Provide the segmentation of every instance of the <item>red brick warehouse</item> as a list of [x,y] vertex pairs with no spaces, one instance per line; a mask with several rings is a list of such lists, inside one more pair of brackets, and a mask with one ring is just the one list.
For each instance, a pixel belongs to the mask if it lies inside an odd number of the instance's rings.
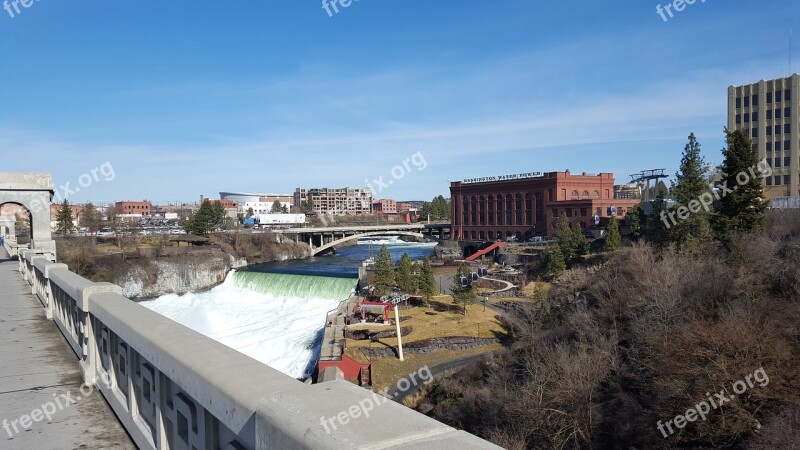
[[473,179],[450,183],[453,240],[482,241],[504,239],[514,236],[521,239],[537,236],[552,237],[556,219],[563,213],[569,218],[571,227],[590,228],[595,214],[606,220],[614,213],[621,218],[641,201],[615,198],[614,175],[610,173],[573,175],[567,172],[534,173]]

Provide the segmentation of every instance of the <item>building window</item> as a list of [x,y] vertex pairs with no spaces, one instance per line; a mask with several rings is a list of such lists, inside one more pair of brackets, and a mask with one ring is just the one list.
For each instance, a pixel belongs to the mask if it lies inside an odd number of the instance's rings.
[[526,193],[525,198],[525,223],[528,225],[533,225],[533,212],[534,206],[533,201],[533,197],[531,193]]
[[749,113],[745,113],[744,116],[744,122],[746,123],[750,122],[750,115]]
[[791,132],[791,124],[785,124],[784,127],[784,134],[790,134]]
[[488,196],[488,221],[489,225],[494,225],[495,223],[495,214],[496,216],[495,207],[495,202],[494,197],[495,196],[492,195]]
[[778,103],[782,102],[782,91],[779,90],[775,92],[775,102]]
[[772,132],[773,130],[772,126],[767,126],[766,129],[766,135],[768,136],[772,136]]
[[788,118],[791,117],[791,107],[786,107],[784,110],[784,117]]
[[775,185],[781,185],[781,178],[780,176],[776,176],[775,179]]
[[786,185],[790,185],[791,183],[790,179],[790,175],[784,175],[783,178],[783,184]]
[[784,167],[790,167],[791,165],[791,157],[789,156],[785,156],[784,159],[783,163]]
[[752,128],[752,137],[758,137],[758,128]]
[[771,92],[767,93],[767,102],[768,104],[772,104],[773,102],[773,94],[774,93]]
[[572,218],[572,208],[566,208],[566,215],[568,218]]
[[752,98],[752,102],[753,106],[757,106],[759,102],[759,98],[757,94],[754,94]]
[[772,109],[770,109],[766,111],[767,118],[768,120],[772,120],[773,118],[773,113]]
[[775,119],[780,119],[782,118],[781,109],[776,109],[775,112]]
[[579,192],[577,190],[573,190],[575,191],[572,191],[572,199],[579,199]]
[[[785,142],[784,140],[784,149],[785,151],[789,151],[791,148],[791,142],[790,140],[786,140]],[[776,143],[776,148],[779,144],[780,143]]]
[[593,191],[592,196],[593,199],[599,199],[600,196],[598,191],[594,190],[596,191]]
[[[766,151],[768,152],[772,152],[772,146],[773,146],[772,142],[767,142],[766,145]],[[766,134],[770,135],[771,133],[771,127],[768,127],[768,133]]]
[[748,96],[746,97],[744,97],[744,107],[747,108],[750,106],[750,97]]
[[752,115],[752,121],[754,122],[758,122],[758,112],[753,112]]
[[787,89],[785,90],[785,94],[784,96],[786,101],[790,101],[791,99],[791,89]]
[[587,217],[588,208],[581,208],[580,211],[580,216],[583,217]]
[[559,215],[558,214],[558,209],[552,209],[552,216],[554,219],[558,219]]
[[774,167],[778,168],[781,167],[781,162],[780,158],[774,158]]
[[741,114],[737,114],[736,117],[736,124],[741,124]]
[[772,186],[773,184],[772,177],[767,177],[766,180],[766,185],[768,186]]
[[780,125],[776,125],[774,128],[774,134],[777,135],[781,134],[781,127]]
[[588,191],[583,191],[582,195],[582,199],[589,199],[589,195]]
[[736,108],[741,108],[741,97],[737,97],[736,100]]

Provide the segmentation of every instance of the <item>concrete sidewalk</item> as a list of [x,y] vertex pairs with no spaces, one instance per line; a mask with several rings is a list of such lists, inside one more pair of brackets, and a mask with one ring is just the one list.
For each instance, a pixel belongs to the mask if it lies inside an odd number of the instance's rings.
[[[82,383],[77,357],[52,321],[47,320],[41,303],[30,291],[30,287],[16,270],[18,266],[17,260],[10,260],[4,249],[0,246],[0,449],[46,450],[77,449],[136,449],[134,445],[101,394],[94,391],[86,397],[80,390]],[[51,415],[52,421],[42,418],[39,411],[55,410]],[[28,423],[31,417],[40,419],[39,423]]]

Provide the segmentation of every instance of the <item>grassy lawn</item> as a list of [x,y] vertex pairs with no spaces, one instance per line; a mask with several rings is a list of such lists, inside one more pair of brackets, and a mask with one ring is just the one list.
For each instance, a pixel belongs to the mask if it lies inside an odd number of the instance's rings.
[[[436,337],[462,336],[486,338],[493,338],[505,334],[505,330],[495,317],[497,313],[490,310],[483,312],[483,305],[477,304],[468,307],[467,316],[463,315],[462,308],[452,304],[451,296],[440,296],[433,299],[429,308],[421,307],[400,311],[400,316],[404,318],[400,325],[413,327],[413,332],[403,337],[404,344]],[[426,364],[431,365],[468,355],[491,350],[501,346],[497,345],[461,351],[436,350],[432,355],[405,355],[405,363],[393,358],[373,358],[373,379],[376,390],[386,387]],[[376,342],[348,340],[346,354],[365,364],[370,361],[360,349],[365,348],[386,346],[397,347],[397,338],[386,338]],[[374,332],[394,329],[394,326],[376,327],[368,327],[353,325],[352,330],[367,328]]]

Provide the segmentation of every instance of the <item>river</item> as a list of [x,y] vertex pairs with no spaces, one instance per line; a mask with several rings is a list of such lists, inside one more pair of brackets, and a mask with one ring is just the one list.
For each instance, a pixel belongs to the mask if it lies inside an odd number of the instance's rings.
[[[304,379],[310,375],[317,362],[327,312],[337,307],[340,302],[347,299],[356,286],[359,265],[370,256],[377,256],[379,246],[357,245],[343,248],[334,255],[258,265],[229,274],[224,283],[208,291],[181,295],[169,294],[141,304],[147,307],[295,378]],[[435,244],[399,244],[388,246],[392,258],[397,262],[406,252],[413,260],[433,256]]]

